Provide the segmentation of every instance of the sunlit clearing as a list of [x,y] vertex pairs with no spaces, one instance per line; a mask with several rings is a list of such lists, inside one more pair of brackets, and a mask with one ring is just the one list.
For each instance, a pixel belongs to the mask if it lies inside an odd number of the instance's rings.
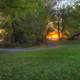
[[0,29],[0,43],[5,40],[3,39],[6,37],[6,33],[5,29]]
[[4,29],[0,29],[0,34],[4,33],[6,31]]

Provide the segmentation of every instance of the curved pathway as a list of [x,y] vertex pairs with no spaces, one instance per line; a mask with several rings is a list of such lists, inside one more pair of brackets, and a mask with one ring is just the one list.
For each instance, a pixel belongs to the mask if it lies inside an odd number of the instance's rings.
[[46,47],[34,48],[0,48],[0,51],[7,51],[11,52],[24,51],[41,51],[42,50],[53,49],[61,47],[62,46],[58,45],[56,46],[52,46]]

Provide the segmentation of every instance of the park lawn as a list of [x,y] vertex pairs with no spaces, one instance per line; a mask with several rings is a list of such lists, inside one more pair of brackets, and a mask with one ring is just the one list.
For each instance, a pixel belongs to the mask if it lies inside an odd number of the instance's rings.
[[80,80],[80,45],[78,44],[70,44],[72,45],[68,45],[62,46],[58,48],[52,49],[53,48],[49,49],[40,51],[32,51],[16,52],[6,52],[4,51],[0,52],[0,80]]

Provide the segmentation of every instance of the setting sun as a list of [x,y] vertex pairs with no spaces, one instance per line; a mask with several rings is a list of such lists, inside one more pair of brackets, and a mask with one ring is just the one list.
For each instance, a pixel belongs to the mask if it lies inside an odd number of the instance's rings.
[[[54,31],[49,33],[48,32],[47,39],[57,41],[59,40],[59,36],[58,32]],[[63,36],[61,32],[60,34],[60,38],[63,38]]]

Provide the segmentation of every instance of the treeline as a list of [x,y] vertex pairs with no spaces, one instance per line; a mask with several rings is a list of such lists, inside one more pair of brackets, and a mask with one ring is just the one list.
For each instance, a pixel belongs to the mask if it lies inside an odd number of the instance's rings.
[[2,17],[6,16],[5,21],[4,19],[3,24],[0,25],[8,31],[8,35],[6,37],[5,41],[7,44],[8,47],[8,42],[10,46],[25,46],[25,47],[34,45],[38,45],[42,43],[43,41],[43,33],[45,26],[47,18],[47,14],[48,14],[46,9],[45,2],[44,0],[36,0],[38,1],[34,0],[0,0],[0,8],[1,14],[2,12],[4,16]]
[[[52,19],[55,15],[51,13],[51,6],[52,8],[55,4],[55,0],[54,1],[50,0],[51,1],[41,0],[0,0],[0,16],[4,17],[4,21],[3,19],[0,24],[1,28],[4,28],[7,32],[8,34],[6,35],[4,44],[7,48],[8,46],[11,47],[26,47],[35,45],[39,45],[43,43],[44,41],[45,36],[43,36],[44,30],[48,21],[48,19]],[[74,29],[78,29],[77,26],[80,26],[79,21],[80,23],[80,10],[79,12],[80,7],[79,5],[76,5],[76,8],[74,9],[69,7],[68,9],[68,7],[66,8],[64,22],[65,26],[72,27],[77,27]],[[79,3],[80,2],[76,3],[77,4]],[[76,17],[76,22],[75,20]]]

